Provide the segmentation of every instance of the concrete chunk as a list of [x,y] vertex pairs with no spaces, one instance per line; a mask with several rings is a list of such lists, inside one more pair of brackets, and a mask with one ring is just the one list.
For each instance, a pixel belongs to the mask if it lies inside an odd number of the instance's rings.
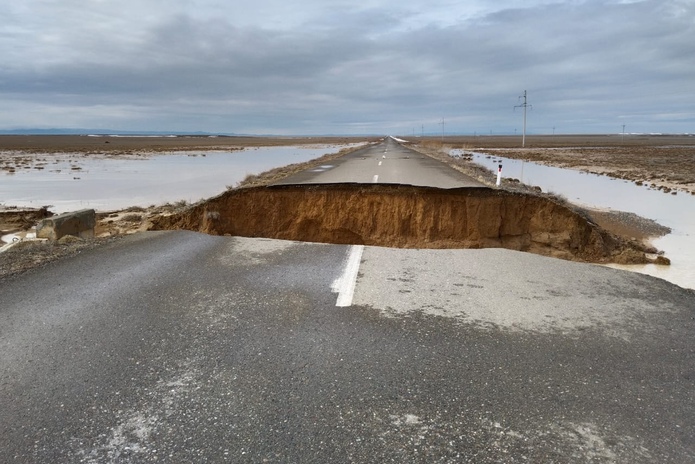
[[37,227],[37,238],[46,238],[52,241],[59,240],[62,236],[70,235],[82,238],[93,238],[96,222],[96,214],[94,209],[85,209],[77,211],[66,213],[42,220]]

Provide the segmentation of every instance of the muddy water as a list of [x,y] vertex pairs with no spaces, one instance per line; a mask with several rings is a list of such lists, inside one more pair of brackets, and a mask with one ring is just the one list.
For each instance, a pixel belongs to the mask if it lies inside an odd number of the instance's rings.
[[[478,153],[473,153],[473,161],[496,172],[501,160],[503,167],[502,174],[504,178],[515,178],[527,184],[540,186],[544,191],[562,195],[573,203],[591,207],[630,212],[652,219],[672,229],[672,233],[652,241],[655,247],[663,251],[672,262],[671,266],[642,265],[622,266],[613,266],[659,277],[687,288],[695,288],[695,196],[682,192],[672,195],[630,182],[568,169],[563,169]],[[453,156],[461,151],[452,151]]]
[[33,207],[51,205],[51,211],[59,213],[84,208],[93,208],[101,211],[181,201],[194,202],[223,192],[227,186],[233,186],[250,174],[256,174],[273,168],[307,161],[329,153],[335,153],[346,146],[322,146],[318,147],[272,147],[254,148],[231,152],[181,152],[149,155],[145,157],[127,156],[117,158],[101,157],[90,157],[76,154],[34,155],[31,164],[11,174],[0,170],[0,203],[10,206]]

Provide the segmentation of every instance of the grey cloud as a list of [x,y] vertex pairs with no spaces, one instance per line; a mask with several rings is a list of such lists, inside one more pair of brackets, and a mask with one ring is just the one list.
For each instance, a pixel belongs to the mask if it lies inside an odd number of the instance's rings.
[[[33,50],[34,60],[23,61],[15,55],[12,65],[0,71],[0,98],[70,107],[118,106],[131,102],[133,124],[160,129],[168,123],[173,130],[225,130],[299,133],[340,132],[339,123],[345,123],[345,131],[403,126],[408,131],[418,120],[433,126],[442,116],[451,121],[448,131],[513,131],[520,118],[512,111],[518,95],[527,88],[535,108],[529,129],[547,132],[554,124],[569,132],[611,131],[626,117],[646,131],[695,131],[692,101],[695,64],[691,58],[695,41],[695,5],[679,1],[646,1],[628,4],[606,1],[546,3],[532,8],[506,9],[448,24],[431,22],[412,27],[413,7],[375,3],[358,11],[345,11],[345,6],[301,22],[302,27],[288,29],[236,24],[233,16],[193,15],[180,11],[137,22],[137,27],[114,36],[110,25],[85,41],[85,32],[64,31],[48,48],[48,55]],[[21,43],[23,37],[4,28],[0,32],[0,44]],[[1,119],[0,126],[18,123]],[[123,124],[120,114],[112,123]]]

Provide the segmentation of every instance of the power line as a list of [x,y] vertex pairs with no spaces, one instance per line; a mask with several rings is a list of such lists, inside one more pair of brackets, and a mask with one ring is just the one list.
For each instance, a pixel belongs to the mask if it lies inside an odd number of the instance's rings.
[[525,147],[526,128],[527,114],[527,107],[532,107],[532,105],[529,105],[527,101],[527,91],[525,90],[523,95],[519,96],[519,100],[523,98],[523,103],[519,105],[517,105],[513,108],[522,107],[524,110],[523,123],[522,146],[523,147]]

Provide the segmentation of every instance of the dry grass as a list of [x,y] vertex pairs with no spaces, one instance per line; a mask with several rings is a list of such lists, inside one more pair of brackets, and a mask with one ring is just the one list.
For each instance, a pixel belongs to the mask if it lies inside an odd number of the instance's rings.
[[125,222],[129,222],[138,223],[142,221],[143,217],[143,215],[139,214],[128,214],[124,216],[123,216],[121,220]]

